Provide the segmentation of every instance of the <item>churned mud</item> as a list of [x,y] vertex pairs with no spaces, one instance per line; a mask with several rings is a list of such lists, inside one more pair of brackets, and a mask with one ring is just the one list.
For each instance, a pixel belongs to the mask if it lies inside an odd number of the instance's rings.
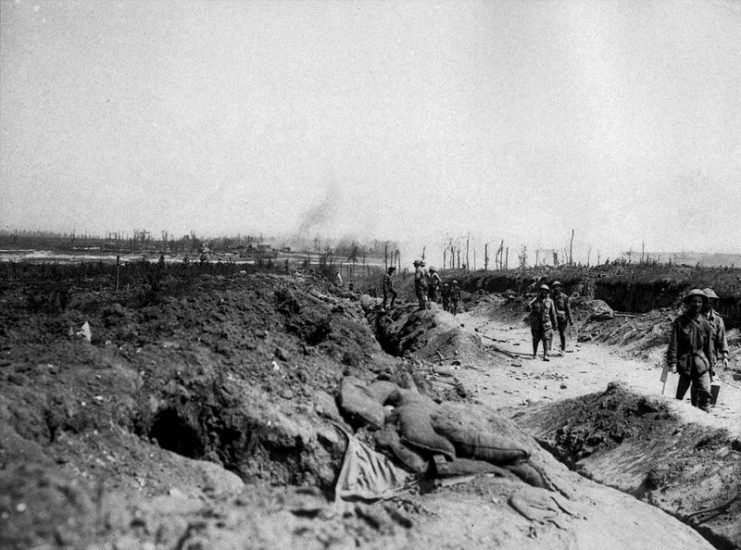
[[[687,514],[728,497],[739,450],[733,435],[711,426],[721,413],[729,426],[739,420],[735,410],[721,407],[700,425],[660,397],[641,401],[631,385],[606,387],[613,374],[622,373],[635,384],[643,375],[657,394],[658,372],[652,363],[626,361],[591,343],[549,363],[526,359],[526,333],[517,315],[505,320],[491,302],[456,318],[435,308],[419,313],[411,302],[386,313],[372,297],[353,295],[309,275],[244,274],[191,276],[187,284],[167,277],[139,295],[113,291],[105,280],[78,281],[66,286],[62,302],[50,287],[4,282],[0,302],[0,546],[10,548],[409,548],[499,547],[504,548],[708,548],[738,541],[725,518],[738,514],[737,502],[701,525]],[[547,487],[534,486],[518,476],[492,473],[446,478],[424,475],[390,498],[368,501],[336,501],[333,494],[348,442],[345,432],[372,446],[378,433],[348,417],[336,400],[342,381],[349,377],[368,383],[380,379],[425,396],[433,403],[484,418],[524,450],[547,481]],[[598,464],[625,445],[643,445],[656,459],[612,477]],[[598,411],[625,400],[622,417],[603,426],[599,414],[578,413],[586,427],[574,425],[573,411]],[[675,507],[676,496],[689,485],[706,487]],[[92,330],[91,342],[76,334],[86,321]],[[660,421],[631,424],[642,416]],[[716,531],[700,534],[705,525]]]

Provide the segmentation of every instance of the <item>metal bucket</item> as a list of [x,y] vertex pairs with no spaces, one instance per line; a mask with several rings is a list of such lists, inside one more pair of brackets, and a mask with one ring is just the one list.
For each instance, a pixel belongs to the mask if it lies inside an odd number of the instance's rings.
[[715,406],[717,402],[721,386],[721,381],[715,380],[711,382],[711,394],[710,405]]

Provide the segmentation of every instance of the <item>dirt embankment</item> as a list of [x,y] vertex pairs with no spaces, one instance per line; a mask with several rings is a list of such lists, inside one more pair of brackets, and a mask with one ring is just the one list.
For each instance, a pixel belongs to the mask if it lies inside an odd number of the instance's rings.
[[718,310],[724,317],[729,328],[741,327],[741,270],[734,268],[711,268],[680,266],[660,264],[635,264],[615,263],[588,268],[583,266],[562,266],[554,268],[534,268],[501,272],[463,272],[457,274],[463,289],[470,293],[504,293],[509,290],[521,295],[533,291],[537,282],[542,281],[549,283],[560,279],[567,293],[605,301],[609,306],[618,311],[630,313],[645,313],[662,309],[677,309],[684,294],[691,288],[713,287],[721,297]]
[[598,481],[620,489],[656,506],[681,519],[699,531],[718,548],[739,548],[741,544],[741,442],[726,431],[683,421],[666,401],[638,395],[618,385],[611,385],[603,392],[520,411],[516,416],[517,422],[535,436],[542,445],[569,466]]
[[[80,282],[54,307],[41,307],[19,286],[5,285],[2,295],[0,386],[0,547],[17,548],[40,546],[55,548],[305,548],[352,547],[387,548],[468,546],[514,548],[641,548],[647,546],[695,549],[707,547],[703,538],[657,509],[582,478],[559,463],[514,424],[490,408],[471,400],[460,385],[446,382],[452,375],[422,358],[443,356],[455,372],[487,362],[477,337],[464,334],[455,318],[437,311],[391,313],[383,345],[418,356],[405,362],[382,351],[358,299],[321,281],[268,274],[196,277],[184,293],[175,279],[152,280],[145,293],[133,300],[105,289],[103,281]],[[370,445],[377,434],[342,415],[337,405],[338,386],[350,377],[367,382],[377,379],[419,389],[429,411],[454,410],[463,418],[476,419],[528,451],[529,460],[548,478],[548,489],[513,475],[487,474],[443,484],[425,477],[398,497],[377,503],[353,502],[339,507],[330,500],[347,446],[346,432]],[[91,343],[74,334],[86,320],[92,328]]]

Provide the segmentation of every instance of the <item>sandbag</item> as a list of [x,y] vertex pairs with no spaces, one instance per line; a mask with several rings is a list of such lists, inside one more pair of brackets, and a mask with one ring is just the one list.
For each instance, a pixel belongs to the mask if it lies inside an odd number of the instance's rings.
[[395,408],[393,413],[398,426],[402,441],[416,448],[430,452],[444,455],[450,458],[455,457],[455,448],[448,439],[436,433],[432,426],[428,407],[422,402],[415,402]]
[[451,477],[467,475],[485,474],[492,473],[502,477],[514,478],[514,475],[506,469],[488,462],[478,460],[462,458],[456,458],[456,459],[439,463],[435,463],[436,471],[438,477]]
[[400,389],[397,405],[400,406],[414,405],[424,407],[430,415],[436,412],[439,406],[433,399],[415,390]]
[[473,458],[501,465],[514,463],[525,460],[529,457],[529,453],[513,440],[490,433],[456,428],[450,429],[441,429],[439,426],[438,431],[454,445],[458,455],[467,458]]
[[402,443],[398,433],[393,426],[387,426],[376,434],[376,443],[379,448],[389,450],[400,463],[409,470],[418,474],[424,474],[429,468],[429,462],[419,454]]
[[368,385],[368,390],[373,397],[382,405],[397,403],[399,399],[399,387],[393,382],[386,380],[378,380]]
[[510,464],[505,466],[507,470],[513,473],[523,481],[532,486],[552,490],[554,489],[551,483],[548,482],[546,478],[539,469],[529,462],[523,462],[516,464]]
[[343,413],[354,426],[366,426],[377,429],[383,428],[385,417],[385,411],[382,404],[378,402],[361,380],[351,376],[347,376],[341,381],[338,399],[338,405]]

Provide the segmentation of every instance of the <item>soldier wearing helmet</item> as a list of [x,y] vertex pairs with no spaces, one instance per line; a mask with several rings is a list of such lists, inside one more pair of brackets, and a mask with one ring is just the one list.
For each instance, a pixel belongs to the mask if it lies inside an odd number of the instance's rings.
[[428,290],[427,274],[425,268],[425,262],[416,260],[412,263],[415,267],[414,282],[415,294],[418,300],[419,306],[419,310],[424,310],[427,308]]
[[537,297],[529,303],[529,320],[531,329],[533,348],[533,358],[537,358],[537,352],[540,341],[543,341],[543,361],[550,361],[548,356],[553,333],[553,329],[557,324],[557,317],[554,302],[549,296],[550,289],[545,283],[539,286],[539,293]]
[[434,267],[430,267],[429,270],[428,295],[430,302],[437,302],[439,298],[439,292],[442,285],[442,281],[440,276],[437,271]]
[[442,299],[442,303],[444,311],[450,311],[449,299],[450,297],[450,284],[445,282],[442,286],[441,297]]
[[449,310],[453,315],[457,315],[458,309],[458,304],[461,298],[461,291],[457,280],[453,279],[450,284],[449,295]]
[[691,385],[690,397],[692,405],[708,412],[711,398],[710,379],[710,371],[714,370],[715,358],[713,342],[713,330],[711,324],[701,313],[703,307],[708,301],[707,295],[700,289],[693,289],[682,299],[686,310],[673,321],[669,345],[666,358],[668,365],[674,372],[680,374],[675,398],[682,400]]
[[[727,368],[728,361],[729,349],[726,336],[726,329],[723,319],[715,309],[719,301],[719,297],[712,288],[706,288],[702,290],[708,298],[706,305],[703,308],[702,314],[709,322],[713,330],[713,340],[716,364],[720,361]],[[715,371],[710,371],[711,378],[715,377]]]
[[394,283],[393,276],[396,269],[393,265],[387,268],[387,272],[384,276],[382,284],[383,294],[383,308],[385,309],[387,305],[387,301],[390,296],[390,303],[389,307],[393,308],[395,301],[397,297],[397,293],[394,287]]
[[570,323],[573,327],[573,322],[568,295],[562,291],[563,286],[560,281],[555,281],[552,286],[554,287],[553,300],[555,306],[557,319],[557,327],[560,339],[560,348],[563,353],[565,351],[566,343],[566,328]]

